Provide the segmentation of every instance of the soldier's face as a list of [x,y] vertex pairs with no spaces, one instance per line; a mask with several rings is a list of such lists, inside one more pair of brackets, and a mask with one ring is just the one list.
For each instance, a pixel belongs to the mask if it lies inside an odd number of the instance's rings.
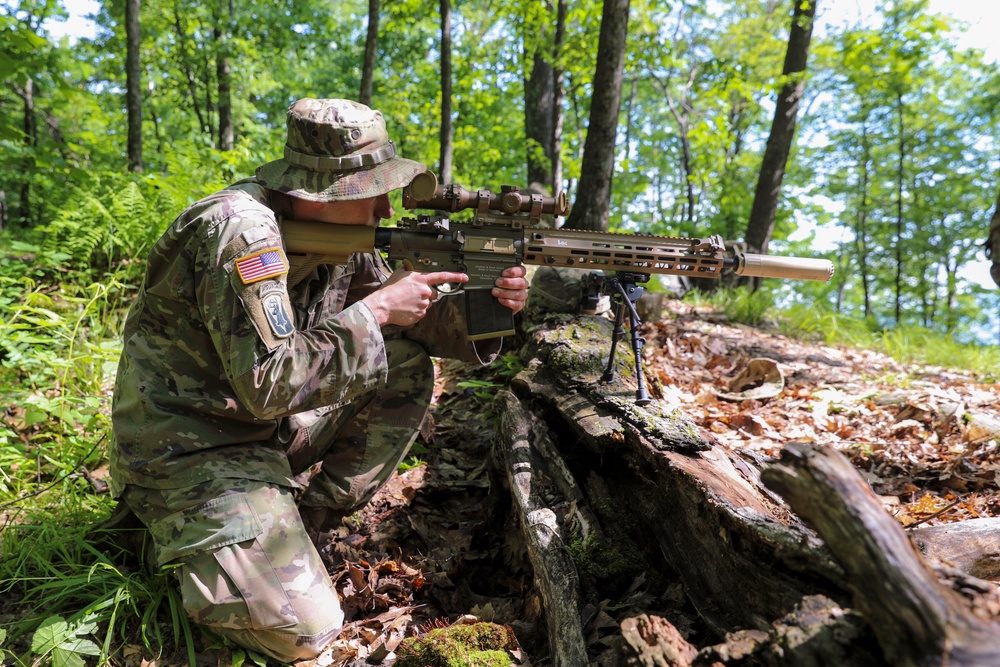
[[292,198],[292,209],[295,219],[329,222],[336,224],[373,226],[378,226],[380,220],[392,217],[393,211],[388,194],[384,194],[377,197],[357,200],[328,202],[314,202]]

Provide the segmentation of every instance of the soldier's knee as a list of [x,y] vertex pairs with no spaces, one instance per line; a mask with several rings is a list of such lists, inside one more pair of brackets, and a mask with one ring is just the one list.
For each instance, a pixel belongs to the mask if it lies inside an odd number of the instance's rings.
[[237,644],[285,663],[315,659],[336,638],[342,627],[342,617],[328,619],[330,624],[324,627],[319,624],[323,622],[318,616],[308,622],[280,629],[235,629],[214,626],[213,631],[228,637]]

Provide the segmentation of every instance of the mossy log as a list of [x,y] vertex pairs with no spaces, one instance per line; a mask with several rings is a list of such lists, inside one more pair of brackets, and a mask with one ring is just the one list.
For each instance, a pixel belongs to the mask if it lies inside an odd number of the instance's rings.
[[[600,536],[638,568],[680,583],[706,633],[695,665],[882,665],[887,660],[867,617],[855,610],[853,571],[838,560],[811,528],[761,481],[759,462],[724,447],[662,400],[642,407],[636,406],[631,351],[624,345],[617,355],[616,380],[600,383],[611,342],[611,323],[602,317],[552,321],[532,329],[520,354],[526,366],[497,401],[503,424],[497,446],[513,492],[532,501],[514,503],[528,543],[548,534],[547,558],[563,562],[569,553],[581,569],[580,554]],[[621,622],[623,664],[687,664],[691,651],[678,642],[679,634],[652,610],[647,616],[636,615]],[[563,628],[573,621],[573,605],[553,605],[544,589],[565,591],[570,578],[561,573],[562,579],[538,583],[547,611],[560,615],[555,624]],[[636,639],[675,647],[676,660],[639,656]],[[575,633],[563,631],[549,634],[553,657],[566,653],[565,641],[580,642]],[[549,568],[536,566],[535,579],[544,579]],[[541,534],[534,518],[549,517]],[[659,628],[670,628],[658,640],[651,637]],[[566,658],[554,664],[580,665]],[[528,465],[523,458],[530,449],[532,458]]]

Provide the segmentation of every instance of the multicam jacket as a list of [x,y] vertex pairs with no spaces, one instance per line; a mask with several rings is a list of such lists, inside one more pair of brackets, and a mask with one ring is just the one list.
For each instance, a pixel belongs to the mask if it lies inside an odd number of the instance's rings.
[[[287,460],[274,438],[280,420],[292,414],[347,402],[384,382],[387,371],[383,332],[362,298],[378,288],[391,271],[378,253],[353,255],[347,265],[318,265],[294,284],[289,284],[289,265],[274,212],[269,206],[269,192],[250,178],[197,202],[176,219],[149,253],[146,278],[126,320],[112,411],[115,442],[111,449],[112,489],[117,496],[127,483],[152,488],[180,488],[213,478],[238,477],[295,487]],[[453,299],[440,299],[408,337],[421,341],[433,356],[453,356],[481,363],[495,355],[495,348],[479,354],[472,345],[456,346],[454,341],[463,339],[465,324]]]

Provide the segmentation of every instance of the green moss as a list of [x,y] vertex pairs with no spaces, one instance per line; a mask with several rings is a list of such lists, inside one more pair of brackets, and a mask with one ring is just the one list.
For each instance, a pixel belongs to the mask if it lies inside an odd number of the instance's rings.
[[512,663],[509,651],[519,648],[511,627],[492,623],[481,623],[457,625],[434,630],[423,637],[406,638],[398,647],[395,667],[508,667]]

